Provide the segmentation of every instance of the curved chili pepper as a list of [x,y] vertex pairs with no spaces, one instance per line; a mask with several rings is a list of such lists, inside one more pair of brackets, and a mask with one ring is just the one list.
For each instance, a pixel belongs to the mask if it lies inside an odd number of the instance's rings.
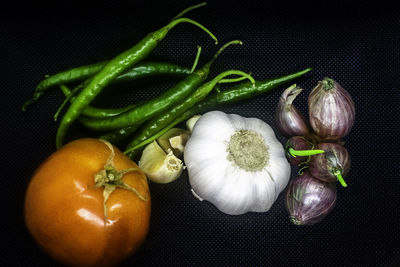
[[211,60],[202,67],[191,74],[173,87],[168,90],[157,97],[123,114],[114,117],[101,120],[97,120],[86,118],[81,118],[80,122],[84,124],[88,129],[99,131],[106,131],[117,130],[129,126],[136,127],[152,117],[165,111],[186,98],[194,90],[203,83],[208,76],[212,64],[222,52],[226,48],[232,44],[241,44],[240,40],[234,40],[221,47]]
[[[129,71],[117,77],[112,83],[117,82],[127,82],[147,77],[158,75],[166,75],[179,77],[183,77],[189,75],[192,70],[189,68],[170,63],[164,62],[145,62],[139,64],[134,67]],[[115,116],[127,111],[138,105],[139,104],[135,104],[120,108],[97,108],[90,106],[88,106],[83,110],[81,115],[86,116],[92,118],[100,119]],[[60,87],[65,96],[68,97],[72,92],[66,86],[62,85]],[[69,100],[71,103],[76,99],[73,95]]]
[[91,81],[77,97],[75,101],[70,106],[64,116],[58,128],[56,138],[56,147],[60,148],[64,141],[67,131],[72,123],[79,117],[82,112],[99,93],[113,80],[127,69],[141,61],[149,55],[165,37],[170,30],[180,23],[190,23],[199,27],[205,31],[217,42],[216,37],[202,25],[190,19],[180,17],[173,20],[165,26],[158,30],[149,34],[131,48],[112,59],[93,77]]

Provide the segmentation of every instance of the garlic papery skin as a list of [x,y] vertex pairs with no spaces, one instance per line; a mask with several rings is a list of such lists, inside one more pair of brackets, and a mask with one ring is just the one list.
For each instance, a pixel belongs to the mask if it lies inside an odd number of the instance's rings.
[[184,150],[184,160],[188,171],[190,184],[197,197],[209,201],[225,214],[238,215],[250,212],[265,212],[269,210],[279,195],[286,186],[289,180],[291,168],[286,159],[284,148],[277,139],[273,130],[268,124],[257,118],[247,118],[234,114],[228,114],[218,111],[213,111],[203,114],[195,125]]
[[159,145],[156,141],[154,141],[147,145],[143,151],[139,162],[139,166],[143,171],[146,175],[149,180],[156,183],[168,183],[176,180],[181,174],[183,170],[183,162],[173,154],[173,153],[170,149],[167,154]]

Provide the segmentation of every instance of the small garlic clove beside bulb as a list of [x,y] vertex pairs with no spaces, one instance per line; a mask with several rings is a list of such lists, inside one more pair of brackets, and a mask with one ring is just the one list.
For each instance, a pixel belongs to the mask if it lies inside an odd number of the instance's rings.
[[180,158],[181,158],[187,141],[189,139],[190,133],[188,130],[186,130],[179,128],[171,128],[171,129],[157,139],[157,141],[161,148],[165,151],[172,151],[174,155]]
[[189,131],[192,132],[195,125],[198,120],[200,119],[201,115],[194,115],[194,116],[187,120],[186,122],[186,126]]
[[150,180],[156,183],[169,183],[177,179],[181,174],[183,170],[184,166],[182,161],[173,154],[172,150],[169,150],[167,154],[156,141],[154,141],[147,145],[143,151],[139,162],[139,166]]

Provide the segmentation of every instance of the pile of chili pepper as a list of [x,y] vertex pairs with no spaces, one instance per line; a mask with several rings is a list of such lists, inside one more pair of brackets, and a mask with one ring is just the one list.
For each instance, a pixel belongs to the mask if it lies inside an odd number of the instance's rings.
[[[309,68],[279,77],[254,82],[244,82],[225,90],[215,90],[207,96],[200,98],[196,90],[207,81],[211,66],[224,49],[233,44],[242,44],[239,40],[229,42],[221,47],[210,61],[198,69],[197,64],[201,49],[200,47],[192,69],[168,62],[150,62],[145,60],[163,39],[172,28],[181,23],[189,23],[199,27],[218,43],[217,38],[206,28],[197,22],[182,16],[190,10],[206,5],[203,3],[186,8],[175,17],[165,26],[149,34],[136,44],[111,60],[69,69],[48,77],[41,81],[36,87],[32,98],[22,105],[23,110],[35,102],[50,89],[59,86],[66,97],[62,106],[69,105],[60,122],[56,137],[56,145],[58,149],[62,146],[69,127],[77,120],[90,129],[101,133],[100,137],[115,144],[123,140],[129,140],[125,153],[132,157],[147,144],[161,135],[171,128],[197,114],[201,114],[218,106],[230,104],[266,93],[279,86],[300,77],[312,69]],[[183,78],[172,87],[153,99],[121,108],[106,109],[96,108],[90,105],[97,95],[108,86],[120,82],[131,82],[141,78],[158,75],[165,75]],[[234,82],[242,80],[246,75],[241,78],[224,79],[219,82]],[[67,87],[73,83],[81,83],[71,90]],[[60,113],[61,107],[55,116],[55,120]],[[236,74],[241,72],[236,70]]]

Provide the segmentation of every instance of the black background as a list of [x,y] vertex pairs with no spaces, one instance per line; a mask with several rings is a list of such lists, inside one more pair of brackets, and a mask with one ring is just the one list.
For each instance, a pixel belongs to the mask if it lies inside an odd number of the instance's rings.
[[[234,39],[241,39],[245,45],[228,48],[214,64],[210,78],[222,71],[233,68],[251,72],[256,79],[268,78],[311,67],[313,71],[295,82],[305,90],[294,103],[303,113],[307,115],[307,95],[317,82],[327,76],[335,79],[352,94],[356,107],[356,122],[352,131],[345,139],[347,148],[352,157],[351,171],[346,179],[349,188],[338,187],[337,207],[321,222],[311,227],[298,227],[289,223],[282,193],[269,212],[230,216],[221,213],[209,203],[199,201],[192,196],[186,173],[175,182],[165,185],[151,184],[152,200],[152,215],[151,226],[146,243],[124,265],[182,265],[311,266],[391,266],[400,264],[399,198],[400,176],[398,147],[400,71],[400,10],[388,2],[358,2],[338,1],[312,3],[279,1],[210,1],[208,5],[186,15],[205,25],[218,37],[221,44]],[[19,106],[32,95],[34,86],[47,74],[52,74],[68,68],[108,59],[129,48],[149,32],[161,27],[183,9],[197,1],[164,1],[96,2],[90,3],[63,1],[44,3],[35,3],[12,2],[8,8],[2,8],[1,32],[1,111],[3,151],[1,155],[2,170],[1,187],[3,214],[1,230],[5,247],[0,251],[2,263],[25,266],[52,265],[56,264],[39,250],[24,228],[22,211],[25,189],[31,175],[37,166],[55,150],[55,137],[57,126],[52,117],[64,97],[55,89],[24,113]],[[180,25],[171,31],[151,57],[190,66],[194,58],[197,44],[203,46],[200,63],[207,61],[218,48],[205,33],[191,25]],[[152,97],[174,84],[171,80],[154,79],[139,82],[121,90],[101,94],[95,102],[99,105],[116,106]],[[231,107],[218,108],[223,111],[262,119],[274,127],[274,112],[282,87],[272,93]],[[69,134],[69,140],[90,134],[76,124]],[[278,134],[280,141],[285,142],[285,138]]]

